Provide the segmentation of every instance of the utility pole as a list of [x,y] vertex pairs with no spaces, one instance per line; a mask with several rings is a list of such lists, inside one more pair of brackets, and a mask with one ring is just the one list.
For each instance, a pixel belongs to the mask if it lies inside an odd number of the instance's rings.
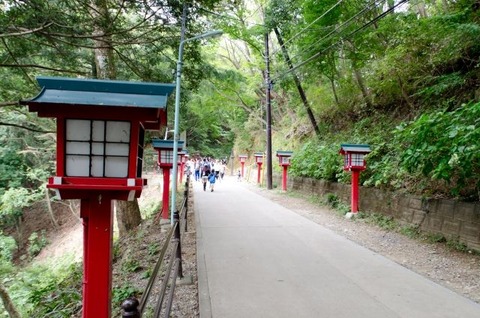
[[266,95],[266,144],[267,174],[267,189],[270,190],[273,188],[272,183],[272,153],[271,118],[271,86],[270,71],[269,48],[269,41],[268,30],[265,34],[265,58],[266,68],[265,73]]
[[274,30],[286,62],[292,74],[294,81],[300,96],[303,103],[312,126],[317,136],[320,137],[320,131],[317,123],[311,108],[308,102],[307,98],[300,81],[297,75],[293,69],[293,64],[290,58],[286,47],[282,37],[277,27],[275,27]]

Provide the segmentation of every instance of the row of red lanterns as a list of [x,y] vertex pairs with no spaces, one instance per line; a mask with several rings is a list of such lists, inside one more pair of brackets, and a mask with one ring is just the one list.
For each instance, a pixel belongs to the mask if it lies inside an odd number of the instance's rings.
[[[344,156],[344,161],[343,170],[352,172],[351,191],[351,211],[346,217],[351,217],[358,212],[359,192],[359,176],[360,172],[366,169],[366,165],[365,156],[371,152],[369,145],[361,144],[341,144],[339,153]],[[289,151],[283,151],[279,150],[276,154],[279,160],[279,165],[283,167],[282,178],[282,190],[287,191],[287,172],[293,152]],[[258,166],[257,183],[260,183],[261,173],[261,168],[264,158],[264,153],[260,152],[254,153],[255,161]],[[243,178],[244,172],[244,165],[248,157],[247,155],[239,155],[239,159],[241,164],[241,175]]]
[[[43,90],[34,98],[20,103],[29,106],[29,111],[37,113],[39,117],[56,117],[57,128],[56,174],[48,180],[47,187],[56,191],[60,199],[81,199],[80,214],[83,220],[84,234],[83,317],[110,317],[111,291],[111,274],[113,222],[113,200],[126,200],[131,201],[139,197],[146,183],[142,176],[145,130],[158,130],[166,124],[166,104],[168,96],[174,90],[175,84],[167,84],[47,77],[40,77],[36,79]],[[353,199],[358,200],[358,173],[366,167],[364,157],[371,149],[366,145],[350,145],[344,144],[340,151],[345,157],[344,169],[352,172],[352,211],[356,211],[353,205]],[[159,152],[158,164],[163,170],[173,167],[173,141],[153,140],[153,147]],[[292,151],[276,151],[280,166],[285,170],[281,188],[286,189],[286,173],[292,155]],[[263,162],[263,153],[255,153],[256,162],[260,167]],[[164,213],[168,213],[168,192],[164,192]],[[239,155],[243,175],[243,167],[248,157],[244,155]],[[179,153],[182,163],[188,161],[186,153]],[[164,170],[164,178],[169,177],[169,173]],[[169,180],[164,180],[164,184],[169,184]]]

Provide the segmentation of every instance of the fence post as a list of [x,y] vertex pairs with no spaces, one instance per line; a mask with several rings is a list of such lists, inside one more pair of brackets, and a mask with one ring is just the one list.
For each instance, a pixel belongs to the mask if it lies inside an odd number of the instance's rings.
[[185,210],[183,218],[184,218],[184,232],[186,232],[188,231],[187,226],[188,208],[188,194],[189,196],[188,184],[186,184],[186,187],[184,191],[185,202],[185,206],[184,208]]
[[138,310],[139,301],[134,297],[130,297],[123,301],[123,302],[121,306],[122,310],[122,318],[140,318],[140,313]]
[[176,223],[176,225],[174,233],[174,239],[178,242],[178,246],[176,250],[176,258],[179,259],[178,274],[179,279],[183,278],[182,259],[181,243],[180,230],[179,214],[178,210],[174,212],[174,223]]

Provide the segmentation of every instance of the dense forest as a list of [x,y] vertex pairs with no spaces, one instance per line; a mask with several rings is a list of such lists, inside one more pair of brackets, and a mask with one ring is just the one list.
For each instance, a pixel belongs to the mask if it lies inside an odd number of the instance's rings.
[[[213,0],[185,1],[127,0],[4,0],[0,2],[0,141],[0,296],[12,314],[29,317],[33,311],[41,317],[67,317],[77,311],[78,293],[66,293],[54,300],[48,298],[59,285],[67,287],[80,274],[77,265],[68,266],[68,271],[50,272],[39,280],[28,263],[45,243],[40,232],[28,238],[24,257],[13,261],[21,243],[22,213],[36,202],[44,201],[47,206],[57,199],[45,189],[46,178],[54,174],[55,156],[55,121],[39,117],[18,103],[39,94],[35,76],[54,76],[173,83],[180,41],[212,30],[223,29],[223,37],[188,42],[183,57],[182,90],[180,125],[186,136],[189,152],[220,158],[266,150],[266,91],[270,91],[273,150],[292,150],[294,154],[291,171],[295,175],[347,183],[350,176],[342,171],[342,157],[338,154],[340,143],[368,143],[373,151],[368,157],[368,169],[361,176],[363,186],[478,202],[480,194],[480,3],[476,0],[386,0],[273,0],[269,1]],[[173,97],[169,102],[168,127],[173,128]],[[147,149],[145,162],[153,161],[153,149]],[[147,140],[164,135],[165,131],[147,135]]]

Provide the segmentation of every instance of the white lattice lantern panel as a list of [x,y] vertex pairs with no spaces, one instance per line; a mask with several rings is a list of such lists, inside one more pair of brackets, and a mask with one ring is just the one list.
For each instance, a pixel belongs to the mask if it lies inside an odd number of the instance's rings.
[[66,129],[65,170],[66,176],[77,177],[95,177],[124,178],[128,176],[128,170],[130,146],[131,123],[124,121],[116,121],[73,119],[66,119]]

